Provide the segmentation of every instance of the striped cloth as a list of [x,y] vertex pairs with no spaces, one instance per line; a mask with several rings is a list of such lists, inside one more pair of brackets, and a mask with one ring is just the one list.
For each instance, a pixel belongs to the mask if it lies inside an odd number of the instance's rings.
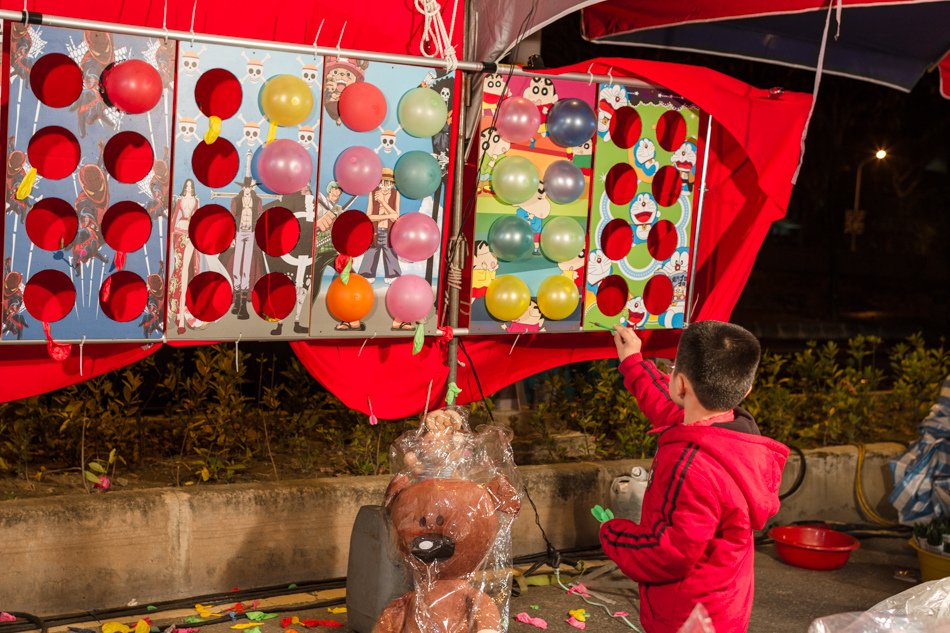
[[932,519],[950,516],[950,375],[942,384],[938,400],[920,426],[920,437],[907,453],[898,459],[890,462],[895,488],[888,499],[898,511],[900,522],[904,524],[914,524]]

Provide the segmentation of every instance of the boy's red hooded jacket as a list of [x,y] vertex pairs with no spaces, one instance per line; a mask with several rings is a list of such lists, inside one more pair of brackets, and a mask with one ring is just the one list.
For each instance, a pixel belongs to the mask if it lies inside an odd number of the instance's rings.
[[660,436],[650,481],[643,502],[640,524],[624,519],[614,519],[601,524],[600,539],[605,552],[627,576],[639,583],[641,602],[641,623],[648,633],[676,633],[697,603],[702,603],[711,616],[717,633],[746,632],[753,602],[753,530],[761,529],[779,509],[778,489],[789,449],[780,443],[760,435],[749,413],[737,408],[732,421],[710,425],[682,425],[683,410],[669,399],[668,377],[638,354],[626,358],[620,367],[628,387]]

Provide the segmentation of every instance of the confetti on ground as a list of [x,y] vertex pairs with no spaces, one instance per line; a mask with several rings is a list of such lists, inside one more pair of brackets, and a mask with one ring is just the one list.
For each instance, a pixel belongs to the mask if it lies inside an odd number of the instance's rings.
[[284,633],[297,633],[299,632],[295,629],[293,628],[289,628],[285,630]]
[[548,624],[543,618],[531,616],[524,612],[516,614],[515,619],[520,622],[545,630],[548,628]]
[[214,612],[210,606],[206,606],[201,604],[196,604],[195,609],[199,616],[203,618],[220,617],[222,614]]
[[613,613],[612,614],[613,617],[625,617],[629,616],[629,613],[624,611],[618,611]]
[[302,620],[297,616],[287,617],[281,619],[280,624],[282,628],[286,628],[292,625],[297,624],[310,628],[321,627],[338,628],[343,626],[343,624],[336,620],[329,620],[307,619]]
[[531,609],[536,611],[540,609],[540,606],[535,604],[531,604],[533,605],[529,605]]
[[148,605],[146,608],[146,610],[150,612],[155,611],[158,609],[156,606],[152,605]]
[[259,611],[250,611],[244,615],[250,620],[258,622],[270,619],[279,617],[279,615],[275,613],[267,613]]
[[203,618],[196,616],[187,616],[184,620],[185,623],[190,624],[199,624],[204,622]]
[[340,614],[345,613],[347,612],[347,608],[343,606],[339,606],[341,607],[331,607],[327,608],[327,611],[332,614]]
[[566,621],[569,625],[577,629],[581,629],[582,630],[586,629],[586,623],[577,619],[572,615]]
[[9,613],[5,612],[0,612],[0,622],[11,622],[16,620],[17,618]]
[[132,630],[130,627],[120,622],[111,621],[103,624],[101,628],[103,633],[128,633]]
[[240,630],[256,628],[259,626],[256,622],[244,622],[240,623],[236,623],[229,628]]
[[570,610],[569,615],[574,618],[580,622],[586,622],[588,615],[584,608],[578,608],[580,609]]
[[299,586],[295,583],[292,583],[288,585],[288,589],[295,589]]
[[197,627],[191,627],[179,628],[173,627],[173,633],[197,633],[201,630]]
[[585,585],[581,583],[577,583],[569,588],[567,594],[576,594],[587,598],[591,597]]
[[147,619],[140,619],[136,624],[134,630],[135,633],[151,633],[151,624],[150,620],[146,618]]

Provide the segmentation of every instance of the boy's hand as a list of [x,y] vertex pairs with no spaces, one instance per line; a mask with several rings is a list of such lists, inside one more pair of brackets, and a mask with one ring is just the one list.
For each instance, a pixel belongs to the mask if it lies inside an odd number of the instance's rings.
[[591,510],[592,515],[602,524],[603,523],[614,518],[612,511],[608,508],[604,508],[599,505],[595,505]]
[[618,324],[614,326],[613,337],[617,350],[619,359],[622,363],[627,357],[641,352],[642,343],[638,335],[632,328],[624,327]]

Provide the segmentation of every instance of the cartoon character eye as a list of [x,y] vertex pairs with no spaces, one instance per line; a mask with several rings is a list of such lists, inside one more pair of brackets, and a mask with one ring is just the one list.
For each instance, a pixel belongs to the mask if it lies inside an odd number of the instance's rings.
[[532,93],[536,95],[539,93],[539,88],[538,86],[534,86],[532,89]]
[[542,96],[547,96],[549,92],[547,88],[542,88],[541,91],[540,90]]
[[499,134],[494,134],[491,139],[493,143],[498,144],[501,142],[501,138]]
[[488,150],[490,146],[490,142],[486,140],[481,143],[481,147],[483,151],[487,151]]

